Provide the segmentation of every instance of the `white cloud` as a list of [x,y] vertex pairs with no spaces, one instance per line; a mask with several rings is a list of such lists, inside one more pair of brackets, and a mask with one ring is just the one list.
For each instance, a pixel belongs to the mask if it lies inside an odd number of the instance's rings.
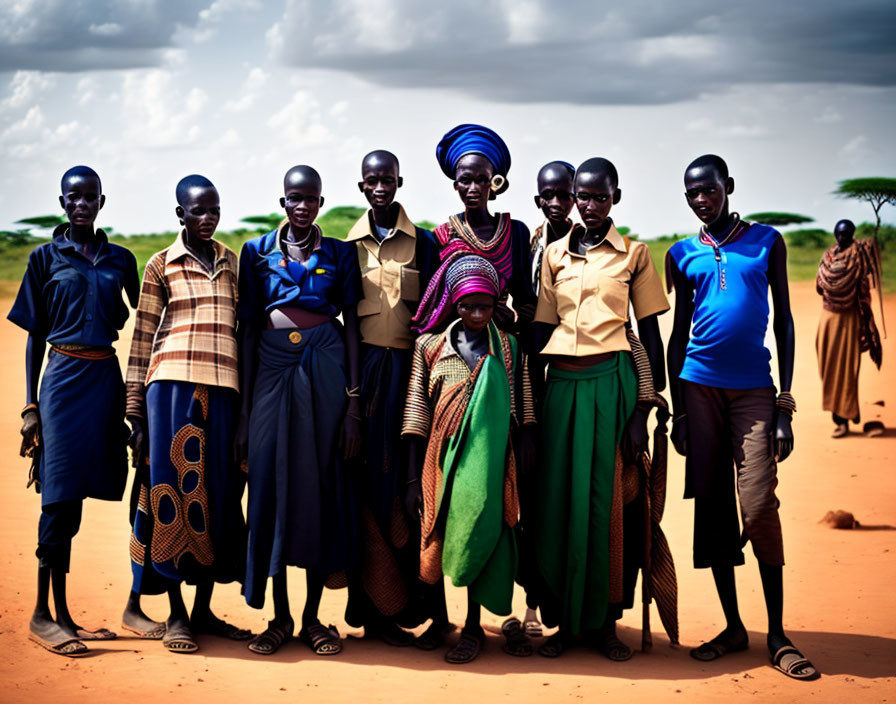
[[259,67],[254,67],[249,72],[242,86],[238,97],[227,101],[224,106],[225,109],[236,112],[244,112],[248,110],[256,103],[264,88],[267,84],[271,75]]
[[0,111],[27,107],[35,102],[41,95],[55,86],[57,80],[53,76],[35,71],[16,71],[8,84],[8,95],[0,103]]
[[316,98],[310,92],[299,90],[294,92],[288,103],[267,120],[267,125],[276,130],[276,134],[271,139],[288,147],[297,149],[328,144],[332,139],[332,133],[322,122],[320,112],[320,106]]
[[168,147],[191,144],[202,134],[197,122],[202,110],[208,99],[207,94],[198,87],[182,90],[172,72],[162,69],[149,69],[126,72],[122,82],[122,114],[126,117],[125,138],[149,147]]

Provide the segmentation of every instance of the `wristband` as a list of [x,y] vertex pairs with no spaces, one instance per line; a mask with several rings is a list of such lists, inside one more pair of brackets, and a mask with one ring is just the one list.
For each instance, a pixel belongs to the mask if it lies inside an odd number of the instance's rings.
[[39,413],[38,404],[36,403],[30,403],[23,408],[21,412],[21,417],[24,418],[28,413],[32,412]]

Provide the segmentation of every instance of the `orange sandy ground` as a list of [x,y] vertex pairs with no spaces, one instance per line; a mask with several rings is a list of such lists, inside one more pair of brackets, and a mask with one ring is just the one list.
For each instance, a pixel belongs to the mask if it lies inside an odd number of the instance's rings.
[[[0,323],[0,359],[2,366],[0,445],[8,467],[0,476],[0,701],[143,702],[174,694],[182,701],[325,701],[561,701],[612,695],[619,700],[723,701],[753,695],[776,701],[896,701],[896,531],[886,529],[896,524],[896,333],[885,344],[883,372],[877,372],[866,358],[860,386],[864,420],[880,417],[890,429],[883,439],[867,439],[860,435],[833,441],[829,416],[821,411],[814,342],[820,301],[809,283],[792,287],[797,330],[795,455],[781,465],[779,493],[787,554],[785,620],[791,636],[825,675],[814,683],[795,682],[770,669],[764,644],[764,606],[754,557],[738,573],[741,608],[753,644],[750,650],[707,665],[691,660],[687,650],[720,630],[721,616],[710,573],[691,567],[692,506],[682,499],[683,460],[672,452],[669,469],[669,497],[664,524],[679,569],[681,646],[671,648],[654,611],[654,650],[619,665],[581,648],[557,660],[512,658],[501,653],[497,616],[485,616],[492,631],[480,659],[466,667],[447,666],[440,651],[429,653],[348,638],[342,656],[321,659],[295,641],[269,659],[250,654],[243,644],[203,638],[198,655],[172,655],[158,643],[122,637],[110,643],[90,645],[95,654],[75,661],[47,653],[27,640],[27,626],[35,595],[35,545],[39,498],[24,486],[28,463],[17,456],[23,389],[24,334],[5,320]],[[129,586],[127,504],[90,501],[74,549],[68,599],[75,617],[83,626],[117,628]],[[272,610],[255,611],[245,606],[235,584],[217,589],[213,605],[220,616],[258,632]],[[326,592],[320,618],[350,635],[360,635],[342,622],[345,591]],[[837,532],[818,523],[829,509],[851,510],[866,529]],[[640,643],[640,607],[625,616],[619,634],[633,647]],[[303,580],[298,570],[290,570],[294,612],[297,617],[303,602]],[[463,591],[449,588],[449,608],[455,622],[463,622]],[[144,599],[148,613],[162,620],[167,612],[163,596]],[[891,327],[896,328],[896,296],[886,301]],[[515,613],[522,615],[523,597],[517,589]],[[12,300],[0,300],[0,310],[8,311]],[[870,404],[885,399],[885,408]],[[117,347],[127,351],[127,338]]]

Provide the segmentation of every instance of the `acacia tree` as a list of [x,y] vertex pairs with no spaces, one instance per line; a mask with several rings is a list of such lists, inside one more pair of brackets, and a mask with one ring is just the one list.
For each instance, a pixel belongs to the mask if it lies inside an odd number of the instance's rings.
[[783,212],[773,212],[760,212],[747,215],[744,219],[775,227],[781,227],[793,224],[801,224],[813,222],[813,218],[799,214]]
[[896,178],[871,177],[869,178],[858,178],[841,181],[838,188],[834,193],[843,198],[866,201],[871,204],[876,216],[876,223],[873,238],[877,239],[881,223],[880,210],[885,204],[896,205]]

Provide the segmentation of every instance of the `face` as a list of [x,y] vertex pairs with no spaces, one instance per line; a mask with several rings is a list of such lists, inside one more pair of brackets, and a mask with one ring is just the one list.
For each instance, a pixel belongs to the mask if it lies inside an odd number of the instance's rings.
[[93,224],[105,201],[105,197],[101,193],[101,188],[99,180],[92,176],[76,175],[69,177],[66,181],[63,193],[60,197],[60,203],[66,214],[68,219],[72,226],[77,227],[89,226]]
[[371,207],[375,209],[385,209],[394,201],[397,189],[401,186],[402,179],[399,175],[397,164],[386,162],[381,159],[373,162],[365,163],[362,168],[362,179],[358,185]]
[[845,249],[853,242],[855,231],[855,227],[852,221],[848,220],[841,220],[835,225],[834,233],[839,249]]
[[539,174],[538,189],[539,193],[535,198],[535,202],[550,222],[557,224],[561,224],[566,221],[572,209],[574,202],[572,177],[566,169],[549,169]]
[[467,210],[486,207],[491,193],[491,181],[494,174],[494,168],[489,160],[479,154],[472,154],[462,157],[456,165],[454,187]]
[[698,218],[706,225],[711,225],[724,217],[727,221],[728,211],[728,195],[733,191],[733,180],[729,178],[725,181],[714,167],[702,166],[689,169],[685,175],[686,199],[689,206]]
[[473,294],[462,298],[457,304],[456,308],[463,325],[469,330],[477,332],[485,328],[488,324],[492,317],[494,310],[495,298],[487,294]]
[[219,194],[215,188],[195,188],[190,190],[187,198],[184,204],[176,209],[177,214],[186,231],[188,239],[210,240],[213,236],[220,218]]
[[601,228],[606,222],[613,204],[619,201],[621,193],[608,174],[585,173],[576,174],[575,189],[576,206],[586,228],[590,230]]
[[323,202],[319,185],[308,180],[303,180],[291,183],[287,186],[284,197],[280,199],[281,205],[285,209],[287,217],[292,228],[298,230],[306,230],[311,227],[316,219]]

